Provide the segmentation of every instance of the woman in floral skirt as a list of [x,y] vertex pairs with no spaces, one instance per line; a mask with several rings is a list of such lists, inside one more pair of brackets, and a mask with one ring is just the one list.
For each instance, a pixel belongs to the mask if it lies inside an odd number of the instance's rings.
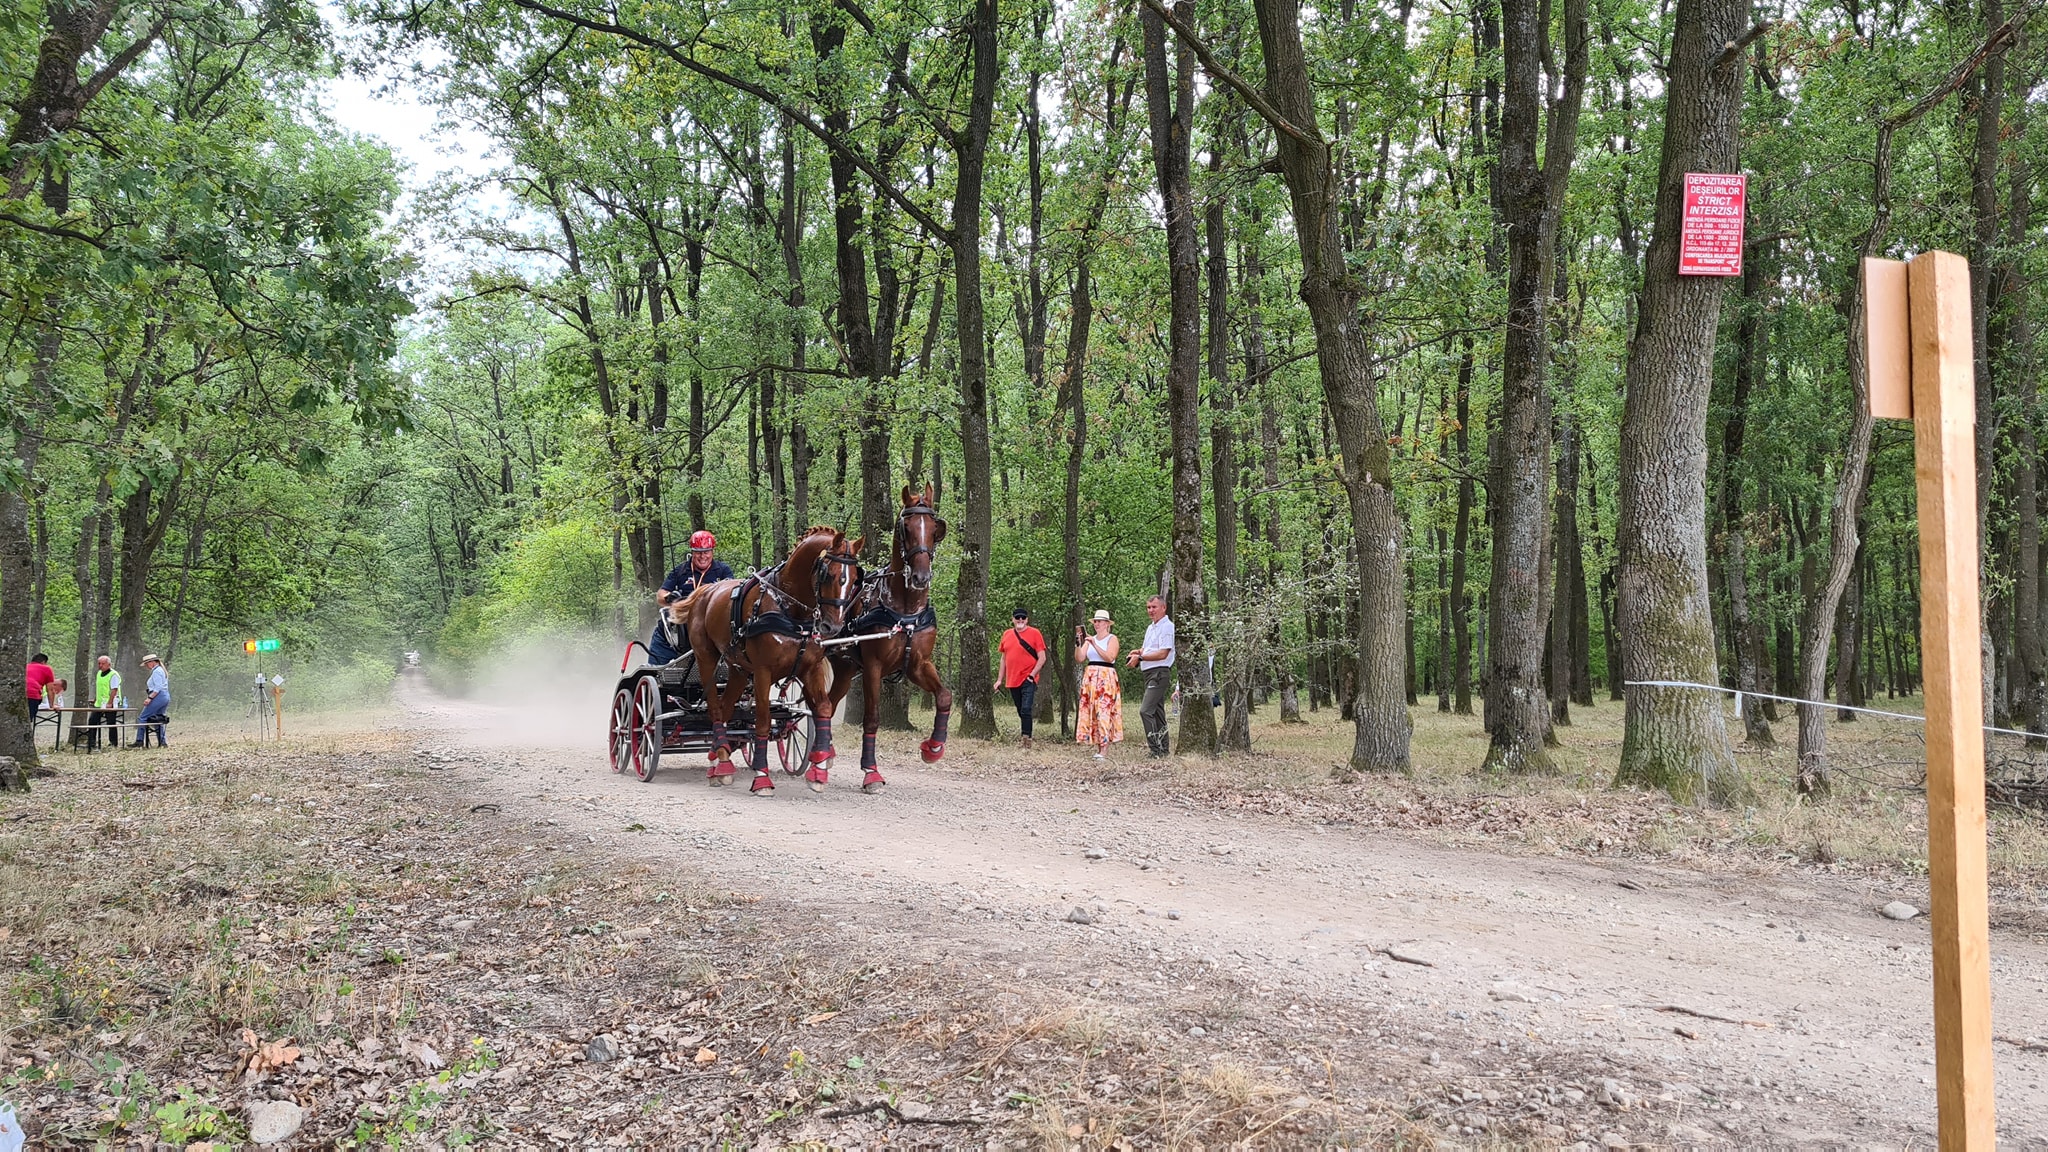
[[1120,646],[1118,638],[1109,631],[1113,622],[1107,610],[1097,610],[1092,617],[1093,636],[1085,636],[1077,625],[1075,660],[1084,666],[1079,695],[1078,743],[1097,745],[1093,759],[1104,760],[1107,745],[1123,741],[1120,683],[1115,665]]

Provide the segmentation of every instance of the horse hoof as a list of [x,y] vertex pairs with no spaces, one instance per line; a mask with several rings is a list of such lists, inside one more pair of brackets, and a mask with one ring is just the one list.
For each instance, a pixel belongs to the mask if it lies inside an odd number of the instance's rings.
[[767,792],[772,792],[775,787],[772,777],[765,773],[761,773],[755,777],[750,785],[750,793],[757,795]]
[[826,784],[814,781],[809,783],[810,790],[815,793],[823,793],[826,789]]
[[829,780],[829,770],[821,764],[816,764],[805,773],[805,778],[813,792],[823,792]]
[[929,739],[920,743],[919,748],[922,760],[926,763],[935,763],[941,760],[944,754],[944,742]]
[[876,793],[887,784],[878,769],[870,768],[865,775],[861,788],[864,793],[872,794]]

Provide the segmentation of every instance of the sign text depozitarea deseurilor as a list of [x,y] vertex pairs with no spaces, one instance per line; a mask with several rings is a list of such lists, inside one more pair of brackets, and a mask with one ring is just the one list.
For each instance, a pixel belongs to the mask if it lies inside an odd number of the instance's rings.
[[1683,207],[1678,270],[1680,275],[1735,276],[1741,275],[1746,189],[1746,176],[1738,174],[1686,173],[1684,180]]

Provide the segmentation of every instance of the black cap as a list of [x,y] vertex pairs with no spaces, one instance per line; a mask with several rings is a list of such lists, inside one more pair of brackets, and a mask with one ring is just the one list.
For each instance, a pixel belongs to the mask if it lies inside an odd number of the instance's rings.
[[1013,610],[1012,619],[1028,619],[1030,615],[1029,609],[1021,606]]

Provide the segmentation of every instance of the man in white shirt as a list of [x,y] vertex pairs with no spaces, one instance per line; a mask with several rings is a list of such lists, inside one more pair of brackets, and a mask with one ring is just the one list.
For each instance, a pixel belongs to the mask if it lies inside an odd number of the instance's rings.
[[1171,690],[1172,671],[1177,653],[1174,622],[1166,613],[1165,600],[1155,595],[1147,600],[1147,613],[1151,621],[1146,630],[1140,648],[1127,657],[1127,666],[1141,668],[1145,682],[1145,690],[1140,714],[1150,754],[1155,757],[1169,755],[1170,747],[1165,702]]

